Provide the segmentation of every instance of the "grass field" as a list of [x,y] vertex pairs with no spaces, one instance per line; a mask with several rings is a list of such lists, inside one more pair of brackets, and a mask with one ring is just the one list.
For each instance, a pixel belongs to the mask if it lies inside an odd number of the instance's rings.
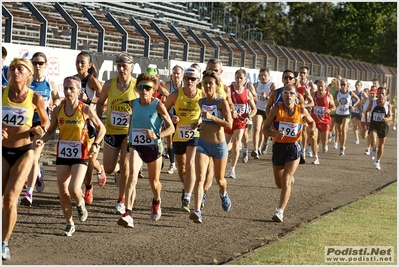
[[[387,187],[354,203],[350,204],[339,209],[322,217],[316,221],[296,230],[288,235],[247,255],[231,263],[235,265],[320,265],[333,264],[324,261],[325,246],[394,246],[394,262],[384,264],[397,265],[396,253],[397,249],[397,183],[395,182]],[[363,262],[363,264],[372,265],[381,264],[380,262]],[[333,263],[336,264],[349,264],[347,263]]]

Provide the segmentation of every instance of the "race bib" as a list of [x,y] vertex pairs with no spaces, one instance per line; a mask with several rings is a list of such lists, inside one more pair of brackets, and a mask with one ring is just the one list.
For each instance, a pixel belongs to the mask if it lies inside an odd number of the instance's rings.
[[247,104],[234,104],[235,109],[237,113],[237,115],[241,115],[245,113],[246,107],[245,109],[246,105]]
[[126,127],[128,126],[128,122],[130,115],[130,113],[126,112],[122,112],[112,111],[111,114],[111,125],[118,127]]
[[294,123],[286,122],[279,122],[279,127],[278,131],[283,131],[285,136],[288,137],[292,138],[296,138],[298,133],[299,125]]
[[313,110],[315,115],[319,115],[321,116],[325,114],[325,107],[315,106],[314,105]]
[[340,105],[338,108],[340,112],[345,113],[347,113],[349,110],[349,105]]
[[266,98],[263,97],[263,94],[259,94],[259,92],[257,95],[258,101],[266,101]]
[[[202,107],[202,111],[205,112],[207,112],[216,117],[217,117],[221,118],[220,117],[218,113],[219,113],[217,107],[217,105],[213,105],[207,106],[208,105],[203,105]],[[201,115],[201,116],[204,121],[210,121],[212,120],[206,119]]]
[[177,132],[179,139],[183,139],[187,140],[192,139],[197,136],[197,129],[192,129],[190,125],[179,125],[178,128],[178,132]]
[[151,138],[146,137],[146,135],[147,129],[131,129],[131,140],[128,141],[133,145],[151,145],[155,144],[154,140]]
[[78,141],[70,141],[60,140],[58,143],[58,153],[57,157],[61,158],[80,159],[82,154],[82,144]]
[[373,121],[380,122],[382,122],[384,117],[385,117],[385,113],[375,112],[373,114]]
[[17,107],[3,106],[2,109],[2,123],[8,126],[19,127],[25,125],[27,122],[28,112],[28,108],[21,107]]

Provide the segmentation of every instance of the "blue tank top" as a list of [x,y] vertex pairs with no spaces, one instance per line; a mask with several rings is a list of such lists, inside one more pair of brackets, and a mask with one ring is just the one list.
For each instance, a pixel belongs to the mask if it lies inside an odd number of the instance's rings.
[[156,98],[147,106],[142,106],[140,103],[140,98],[136,98],[133,102],[132,116],[130,124],[131,126],[129,134],[129,143],[133,145],[152,145],[160,143],[162,140],[157,138],[156,140],[145,137],[145,130],[152,130],[156,133],[160,133],[161,126],[163,119],[158,115],[157,110],[157,106],[160,100]]
[[[210,113],[218,118],[223,119],[222,111],[220,109],[219,110],[217,105],[222,98],[220,97],[218,97],[214,102],[210,104],[206,104],[205,101],[206,98],[202,98],[201,110],[204,111],[206,111]],[[207,120],[204,118],[203,118],[201,114],[203,124],[216,124],[215,122],[211,120]]]
[[283,103],[282,92],[283,87],[276,89],[276,98],[274,104],[273,102],[273,106],[275,106],[280,103]]
[[[356,106],[355,105],[354,110],[351,111],[351,113],[359,114],[360,112],[358,106]],[[362,98],[362,92],[360,91],[357,95],[361,102]],[[351,98],[352,102],[352,107],[356,101],[356,99],[355,98]],[[361,106],[361,109],[363,109],[363,106]]]
[[[45,108],[48,111],[50,99],[51,97],[51,89],[49,81],[47,79],[43,79],[45,80],[41,82],[32,81],[32,82],[29,87],[35,92],[38,93],[44,98]],[[35,111],[33,119],[33,121],[40,121],[40,119],[37,112]]]
[[8,66],[4,66],[4,68],[2,70],[2,86],[7,86],[9,81],[8,80],[7,74],[9,66],[8,68]]

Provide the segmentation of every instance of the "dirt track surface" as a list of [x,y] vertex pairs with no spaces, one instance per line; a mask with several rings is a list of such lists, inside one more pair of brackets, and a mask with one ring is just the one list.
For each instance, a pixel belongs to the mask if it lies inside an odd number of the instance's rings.
[[[139,179],[135,204],[133,209],[134,229],[123,228],[116,223],[120,215],[113,215],[115,201],[118,195],[112,174],[107,176],[108,181],[104,188],[99,188],[94,175],[94,203],[87,207],[90,216],[84,224],[78,221],[76,207],[72,207],[76,230],[72,237],[65,237],[60,235],[65,228],[65,221],[57,197],[55,165],[45,166],[45,177],[46,187],[43,193],[34,192],[33,207],[19,206],[17,223],[10,241],[11,261],[1,262],[6,265],[123,265],[127,264],[142,265],[206,265],[226,263],[239,256],[276,239],[280,235],[294,230],[298,226],[336,208],[364,197],[377,189],[397,180],[397,132],[390,130],[381,164],[382,171],[376,170],[368,155],[364,155],[366,140],[361,140],[361,145],[355,145],[352,131],[349,131],[345,157],[340,157],[330,143],[328,154],[319,153],[320,165],[310,164],[314,160],[307,158],[306,164],[300,166],[296,173],[291,198],[286,209],[283,223],[275,223],[271,219],[277,205],[280,191],[276,188],[272,172],[271,150],[259,160],[249,159],[248,164],[241,163],[241,155],[236,170],[237,179],[228,179],[228,190],[232,203],[232,209],[228,212],[223,212],[216,182],[210,189],[203,213],[203,224],[195,224],[188,218],[188,214],[180,211],[181,185],[177,173],[170,175],[166,173],[169,160],[164,158],[165,166],[161,173],[162,191],[162,218],[154,223],[150,218],[150,208],[152,195],[147,179]],[[46,145],[41,161],[46,162],[54,161],[53,151],[54,147],[51,143]],[[253,146],[250,142],[249,147],[251,152]]]

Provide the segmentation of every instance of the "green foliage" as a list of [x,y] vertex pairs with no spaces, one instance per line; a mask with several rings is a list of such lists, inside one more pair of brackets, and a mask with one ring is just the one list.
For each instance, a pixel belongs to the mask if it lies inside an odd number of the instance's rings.
[[222,2],[214,3],[214,7],[224,7],[227,14],[238,17],[238,24],[249,24],[251,31],[262,32],[264,40],[273,40],[276,44],[308,51],[342,57],[353,60],[357,60],[396,67],[397,61],[397,2],[269,2]]

